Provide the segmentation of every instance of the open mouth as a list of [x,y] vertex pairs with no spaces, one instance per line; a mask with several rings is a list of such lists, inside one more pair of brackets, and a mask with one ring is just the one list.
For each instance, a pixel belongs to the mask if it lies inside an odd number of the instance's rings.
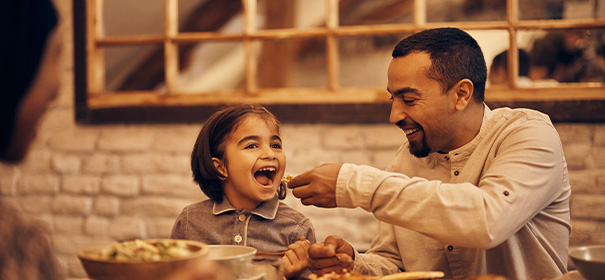
[[272,186],[274,179],[276,175],[276,168],[272,167],[266,167],[260,169],[253,174],[255,178],[258,183],[264,186]]

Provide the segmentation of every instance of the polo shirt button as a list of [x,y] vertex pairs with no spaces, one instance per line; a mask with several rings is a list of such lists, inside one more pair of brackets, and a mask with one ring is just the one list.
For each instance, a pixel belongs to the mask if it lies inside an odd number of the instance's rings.
[[242,236],[238,234],[238,236],[237,234],[234,238],[234,240],[236,243],[240,243],[242,240]]
[[459,171],[454,171],[454,175],[457,176],[459,175]]
[[505,196],[509,196],[509,192],[508,191],[504,191],[503,193]]
[[453,250],[453,246],[450,245],[446,248],[450,251],[452,251]]
[[238,216],[238,220],[242,222],[245,221],[246,217],[244,214],[242,214]]

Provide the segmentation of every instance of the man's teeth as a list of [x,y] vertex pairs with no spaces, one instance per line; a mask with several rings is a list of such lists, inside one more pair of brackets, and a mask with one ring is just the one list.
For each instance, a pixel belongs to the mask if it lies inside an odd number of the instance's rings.
[[406,135],[407,136],[408,136],[420,130],[418,129],[405,129],[403,130]]
[[263,168],[258,171],[268,171],[272,172],[276,171],[276,169],[272,167],[267,167],[269,168]]

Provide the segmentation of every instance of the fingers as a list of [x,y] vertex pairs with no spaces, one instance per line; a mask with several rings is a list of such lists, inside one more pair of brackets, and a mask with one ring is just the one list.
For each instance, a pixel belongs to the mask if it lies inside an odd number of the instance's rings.
[[301,186],[308,185],[311,181],[310,172],[311,174],[312,170],[309,170],[293,178],[288,182],[287,187],[291,189],[295,189]]
[[309,267],[312,272],[319,274],[334,271],[339,272],[343,269],[352,270],[354,265],[353,256],[354,252],[352,246],[341,238],[337,236],[328,236],[324,242],[314,244],[309,247]]
[[284,268],[284,273],[287,278],[297,277],[304,269],[308,267],[308,262],[309,258],[307,252],[310,245],[309,241],[303,238],[300,240],[288,246],[288,250],[285,254],[283,258]]

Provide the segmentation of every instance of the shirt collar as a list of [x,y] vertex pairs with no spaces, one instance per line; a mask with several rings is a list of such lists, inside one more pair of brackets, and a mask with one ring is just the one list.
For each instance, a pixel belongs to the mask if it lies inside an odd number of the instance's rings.
[[[256,208],[249,212],[250,213],[261,217],[265,219],[271,220],[275,219],[279,205],[279,199],[276,194],[271,200],[263,202]],[[223,196],[223,199],[221,203],[214,202],[213,207],[213,212],[214,216],[223,214],[232,211],[236,211],[239,209],[236,209],[232,206],[227,198]]]
[[487,128],[489,121],[493,115],[493,113],[489,107],[484,103],[484,112],[482,122],[479,133],[468,143],[458,148],[453,150],[448,153],[451,156],[468,155],[472,154],[475,148],[483,137],[484,132]]

